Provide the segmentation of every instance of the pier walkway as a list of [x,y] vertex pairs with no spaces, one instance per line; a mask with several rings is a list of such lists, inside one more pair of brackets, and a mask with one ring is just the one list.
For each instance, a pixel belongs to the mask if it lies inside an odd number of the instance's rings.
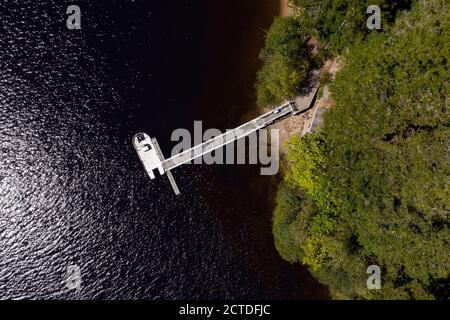
[[171,170],[183,164],[191,161],[194,159],[209,153],[212,151],[222,147],[267,126],[285,117],[304,111],[296,106],[295,102],[288,102],[263,115],[252,120],[234,129],[230,130],[223,134],[213,138],[203,143],[197,145],[190,149],[176,155],[163,161],[162,164],[164,171]]
[[176,194],[181,194],[170,171],[175,168],[222,147],[239,139],[249,135],[258,130],[266,127],[287,117],[301,113],[307,110],[313,105],[318,89],[319,85],[317,81],[305,97],[298,96],[294,101],[289,101],[266,113],[234,129],[228,131],[203,143],[197,145],[185,151],[166,159],[162,153],[157,141],[144,133],[139,133],[133,137],[133,144],[147,172],[151,179],[155,178],[153,171],[158,170],[161,175],[166,174]]

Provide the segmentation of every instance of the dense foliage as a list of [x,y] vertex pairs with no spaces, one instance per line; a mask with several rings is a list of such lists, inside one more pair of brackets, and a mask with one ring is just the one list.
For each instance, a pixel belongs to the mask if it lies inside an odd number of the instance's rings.
[[382,11],[383,29],[387,29],[399,11],[410,7],[412,0],[399,0],[395,1],[387,0],[366,1],[356,0],[290,0],[291,4],[298,9],[298,15],[292,17],[276,18],[266,36],[265,46],[261,53],[260,58],[262,62],[262,67],[257,76],[257,99],[260,106],[273,106],[296,96],[309,77],[311,70],[319,66],[321,62],[321,57],[326,53],[322,51],[317,55],[311,55],[311,49],[307,44],[311,36],[315,36],[322,44],[322,48],[327,48],[328,52],[338,53],[347,48],[351,44],[366,37],[369,31],[366,27],[366,21],[367,17],[366,10],[369,5],[379,5]]
[[314,66],[314,59],[311,58],[309,49],[307,43],[309,37],[302,29],[297,19],[291,18],[276,18],[266,36],[265,46],[260,55],[263,64],[262,69],[258,72],[257,93],[259,106],[274,105],[295,96],[309,75],[309,73]]
[[370,5],[377,5],[381,8],[382,28],[385,30],[393,23],[398,12],[411,6],[411,0],[290,0],[291,4],[299,10],[299,19],[302,23],[303,28],[317,37],[323,44],[328,46],[331,51],[338,52],[347,47],[359,39],[365,38],[370,31],[366,27],[366,21],[368,17],[366,10]]
[[[328,285],[334,298],[433,299],[449,298],[450,278],[450,188],[450,120],[449,116],[450,12],[447,1],[432,0],[416,3],[410,12],[401,16],[388,32],[372,32],[351,46],[346,59],[346,68],[339,73],[330,88],[336,105],[325,114],[325,128],[320,132],[292,139],[288,156],[291,166],[278,193],[273,228],[277,249],[284,258],[291,262],[302,261],[321,282]],[[366,268],[374,263],[382,268],[382,290],[368,290]],[[341,1],[323,1],[335,4]]]

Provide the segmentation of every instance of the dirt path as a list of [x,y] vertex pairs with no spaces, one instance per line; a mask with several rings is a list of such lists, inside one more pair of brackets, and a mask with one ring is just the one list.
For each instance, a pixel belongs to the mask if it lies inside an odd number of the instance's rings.
[[[280,139],[281,153],[284,154],[286,149],[286,143],[295,135],[302,136],[308,132],[314,119],[313,116],[318,108],[327,109],[333,106],[334,103],[327,84],[320,90],[323,92],[311,109],[304,113],[296,116],[292,116],[271,126],[270,129],[278,129],[280,133]],[[342,65],[337,59],[333,58],[326,61],[320,72],[329,72],[333,79],[338,71],[341,69]],[[270,111],[267,107],[263,112]]]
[[[286,149],[286,144],[293,135],[299,135],[301,136],[309,132],[312,123],[314,119],[314,115],[318,108],[326,109],[332,107],[333,103],[327,84],[321,90],[321,95],[312,108],[307,112],[300,115],[290,117],[269,127],[272,129],[279,129],[280,135],[280,139],[281,153],[284,154]],[[326,72],[330,73],[332,79],[334,79],[335,75],[342,67],[342,65],[338,59],[333,58],[326,61],[319,73]],[[280,16],[285,17],[294,15],[294,9],[290,8],[288,0],[280,0]],[[318,44],[314,38],[309,41],[311,41],[311,45],[315,48],[313,52],[317,50]],[[264,108],[263,113],[270,111],[270,108]]]

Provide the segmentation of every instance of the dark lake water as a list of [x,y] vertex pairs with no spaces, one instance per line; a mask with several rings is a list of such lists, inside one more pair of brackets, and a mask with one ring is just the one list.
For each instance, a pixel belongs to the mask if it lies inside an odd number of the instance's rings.
[[[0,298],[97,299],[303,299],[328,298],[327,292],[299,265],[292,266],[282,261],[274,248],[271,227],[272,201],[276,178],[259,176],[259,166],[222,166],[188,165],[177,168],[173,172],[183,195],[176,198],[165,177],[152,181],[146,176],[130,141],[134,134],[142,130],[157,138],[165,154],[169,155],[174,143],[169,140],[175,128],[193,129],[193,120],[202,120],[204,128],[214,127],[222,130],[233,127],[255,113],[253,85],[264,33],[278,11],[278,0],[201,0],[139,1],[113,0],[77,1],[82,13],[82,30],[68,30],[65,23],[68,1],[0,0]],[[67,268],[71,265],[79,266],[82,278],[81,290],[67,290],[65,281]]]

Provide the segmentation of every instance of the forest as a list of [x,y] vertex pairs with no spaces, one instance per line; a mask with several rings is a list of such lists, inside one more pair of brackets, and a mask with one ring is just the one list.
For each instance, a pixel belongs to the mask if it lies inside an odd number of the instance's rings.
[[[345,64],[329,87],[335,105],[326,111],[324,128],[313,134],[292,137],[287,146],[288,166],[278,190],[273,218],[273,231],[276,248],[285,261],[304,264],[320,282],[327,285],[334,299],[450,299],[450,188],[450,120],[449,116],[450,12],[448,0],[413,1],[290,0],[296,14],[292,17],[277,19],[267,34],[265,47],[261,54],[262,68],[258,75],[257,93],[260,106],[274,105],[283,99],[295,96],[308,77],[311,70],[320,66],[326,57],[339,57]],[[382,16],[382,30],[366,29],[366,7],[373,4],[380,5]],[[381,290],[370,290],[367,286],[367,268],[370,264],[381,267]],[[312,55],[306,43],[311,37],[317,39],[321,48],[319,54]]]

